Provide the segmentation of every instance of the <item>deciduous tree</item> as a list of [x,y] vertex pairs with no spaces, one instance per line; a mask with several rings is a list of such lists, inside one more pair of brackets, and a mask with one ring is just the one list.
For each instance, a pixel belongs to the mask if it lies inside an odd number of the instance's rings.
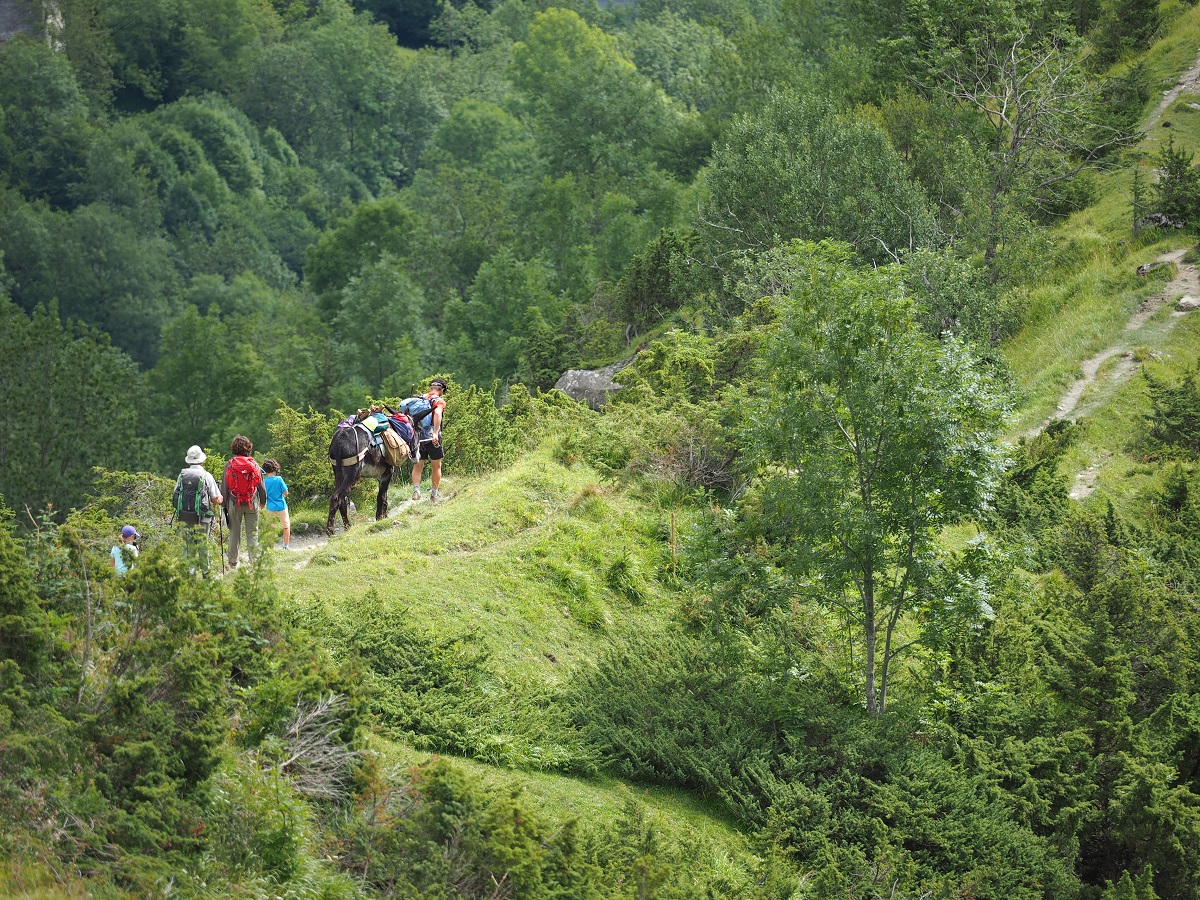
[[995,259],[1021,217],[1011,215],[1011,204],[1030,212],[1044,211],[1054,205],[1063,183],[1087,168],[1099,165],[1106,153],[1131,141],[1135,135],[1105,122],[1099,100],[1100,85],[1087,78],[1081,37],[1062,21],[1042,16],[1042,4],[1023,0],[911,0],[907,3],[905,34],[898,46],[916,84],[978,115],[991,165],[987,225],[980,244],[995,279],[999,274]]
[[938,529],[971,513],[988,494],[995,462],[991,438],[1002,411],[996,392],[965,349],[952,340],[939,342],[921,330],[912,301],[905,295],[898,271],[854,269],[848,246],[796,244],[779,253],[767,264],[779,268],[779,325],[762,361],[764,411],[756,420],[753,434],[765,475],[771,479],[774,513],[791,533],[788,539],[797,566],[825,602],[841,611],[857,633],[864,653],[860,668],[867,710],[874,716],[885,711],[892,663],[910,642],[905,614],[940,601],[929,594],[931,568]]
[[847,241],[866,259],[887,262],[899,252],[928,244],[934,235],[934,221],[921,188],[909,178],[906,169],[881,127],[851,114],[841,114],[827,101],[788,94],[777,99],[760,113],[742,117],[729,128],[724,144],[714,154],[708,181],[712,193],[703,214],[702,228],[717,259],[749,250],[764,250],[791,239]]

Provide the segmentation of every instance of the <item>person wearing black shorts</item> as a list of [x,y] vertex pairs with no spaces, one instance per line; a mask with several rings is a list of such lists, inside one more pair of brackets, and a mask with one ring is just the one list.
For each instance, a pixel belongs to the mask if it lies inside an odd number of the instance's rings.
[[427,425],[421,425],[418,458],[413,465],[412,476],[413,491],[412,500],[416,501],[420,499],[420,486],[425,460],[430,460],[431,476],[430,502],[436,502],[438,498],[444,449],[441,442],[441,434],[445,401],[442,397],[447,388],[446,381],[435,377],[430,384],[430,391],[424,396],[429,399],[433,408],[433,413]]

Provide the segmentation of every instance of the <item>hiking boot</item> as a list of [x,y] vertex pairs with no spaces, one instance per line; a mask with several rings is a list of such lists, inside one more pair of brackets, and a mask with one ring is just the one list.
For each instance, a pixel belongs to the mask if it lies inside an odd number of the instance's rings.
[[414,489],[411,498],[412,501],[419,501],[421,498],[421,493],[419,487]]
[[439,493],[437,489],[432,489],[430,495],[430,502],[433,503],[437,501],[439,496]]

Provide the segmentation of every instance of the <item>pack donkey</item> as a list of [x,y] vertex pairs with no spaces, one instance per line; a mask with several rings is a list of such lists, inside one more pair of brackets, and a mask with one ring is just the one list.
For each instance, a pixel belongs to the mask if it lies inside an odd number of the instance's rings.
[[335,488],[331,496],[326,527],[326,534],[333,535],[335,514],[339,511],[346,531],[350,526],[348,511],[350,491],[362,476],[377,478],[379,484],[376,505],[376,521],[387,517],[387,493],[392,478],[398,466],[390,462],[384,446],[376,446],[370,429],[355,417],[342,423],[335,429],[328,454],[333,469]]

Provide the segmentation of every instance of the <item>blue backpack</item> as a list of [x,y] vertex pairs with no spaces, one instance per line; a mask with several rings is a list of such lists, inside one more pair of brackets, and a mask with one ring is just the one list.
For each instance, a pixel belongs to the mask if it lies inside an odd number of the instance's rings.
[[414,428],[419,432],[421,440],[429,440],[433,437],[432,425],[434,408],[429,398],[421,396],[406,398],[399,405],[399,410],[407,415],[412,422]]

